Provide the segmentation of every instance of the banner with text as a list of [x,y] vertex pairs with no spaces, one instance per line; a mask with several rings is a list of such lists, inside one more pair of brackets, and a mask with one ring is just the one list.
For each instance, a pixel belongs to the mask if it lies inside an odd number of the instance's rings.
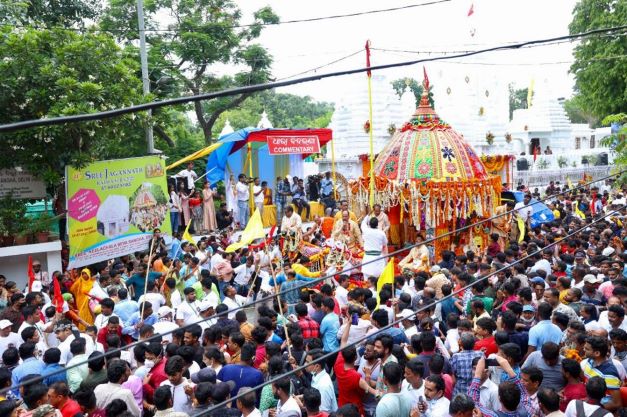
[[28,172],[18,169],[2,169],[0,172],[0,198],[11,196],[12,199],[42,199],[46,197],[46,190],[44,182],[36,178]]
[[171,234],[171,227],[168,206],[168,194],[164,160],[156,156],[94,162],[81,169],[66,167],[66,185],[68,229],[70,248],[69,267],[75,268],[107,260],[134,252],[148,249],[148,245],[154,229],[159,228],[163,234]]
[[320,152],[320,144],[318,136],[314,135],[307,135],[303,136],[267,136],[267,142],[270,155],[299,154],[311,154]]

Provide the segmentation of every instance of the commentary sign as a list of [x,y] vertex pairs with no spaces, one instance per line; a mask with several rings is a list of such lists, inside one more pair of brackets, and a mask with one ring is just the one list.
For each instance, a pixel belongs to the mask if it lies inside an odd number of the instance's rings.
[[301,154],[311,154],[320,152],[320,143],[317,135],[307,135],[303,136],[267,136],[267,142],[270,155]]

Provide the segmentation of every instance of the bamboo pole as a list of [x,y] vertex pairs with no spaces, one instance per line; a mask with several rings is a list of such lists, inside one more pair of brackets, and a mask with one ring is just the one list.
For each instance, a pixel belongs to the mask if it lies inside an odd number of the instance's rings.
[[[271,261],[270,267],[272,278],[274,283],[275,295],[278,301],[279,312],[284,319],[283,321],[283,325],[286,341],[288,352],[288,356],[291,357],[292,355],[291,350],[291,346],[286,323],[287,318],[284,314],[281,301],[280,294],[276,279],[276,274],[273,265]],[[267,245],[263,248],[269,258],[270,255],[267,249]]]
[[[154,234],[152,239],[151,237],[150,249],[149,254],[149,258],[146,270],[146,274],[144,288],[144,292],[143,294],[145,295],[147,291],[148,280],[148,276],[150,271],[150,266],[153,256],[153,252]],[[146,301],[146,297],[144,297],[144,301],[142,304],[142,306],[140,314],[140,321],[143,321],[144,308]]]

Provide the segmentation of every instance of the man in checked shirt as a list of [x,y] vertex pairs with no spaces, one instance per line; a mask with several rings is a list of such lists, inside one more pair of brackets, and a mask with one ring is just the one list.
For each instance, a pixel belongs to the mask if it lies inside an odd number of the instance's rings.
[[532,417],[540,415],[538,409],[534,407],[526,390],[509,363],[505,358],[496,355],[496,360],[505,373],[507,373],[512,381],[499,384],[499,394],[500,408],[497,410],[491,410],[482,405],[480,399],[480,393],[481,377],[486,365],[485,358],[481,358],[477,364],[474,377],[468,389],[468,394],[473,400],[477,407],[484,417]]

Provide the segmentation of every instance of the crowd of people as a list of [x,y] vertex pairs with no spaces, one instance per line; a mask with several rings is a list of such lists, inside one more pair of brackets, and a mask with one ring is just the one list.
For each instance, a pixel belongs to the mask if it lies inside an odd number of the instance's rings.
[[[435,251],[421,236],[415,247],[398,257],[393,282],[382,285],[389,222],[379,206],[359,220],[344,201],[328,225],[320,219],[305,227],[292,206],[285,206],[280,229],[296,231],[315,246],[331,239],[361,248],[364,261],[374,261],[362,268],[336,264],[331,270],[313,271],[306,255],[287,261],[276,241],[255,242],[229,254],[224,250],[235,238],[228,231],[192,242],[175,240],[167,247],[157,230],[150,252],[132,254],[78,270],[58,271],[47,277],[38,261],[33,284],[23,291],[0,275],[0,416],[182,417],[186,416],[237,417],[378,417],[581,416],[626,415],[627,353],[627,235],[624,193],[615,188],[605,196],[593,188],[554,197],[555,220],[516,237],[495,233],[490,245],[480,252]],[[525,204],[516,206],[512,224],[527,213]]]

